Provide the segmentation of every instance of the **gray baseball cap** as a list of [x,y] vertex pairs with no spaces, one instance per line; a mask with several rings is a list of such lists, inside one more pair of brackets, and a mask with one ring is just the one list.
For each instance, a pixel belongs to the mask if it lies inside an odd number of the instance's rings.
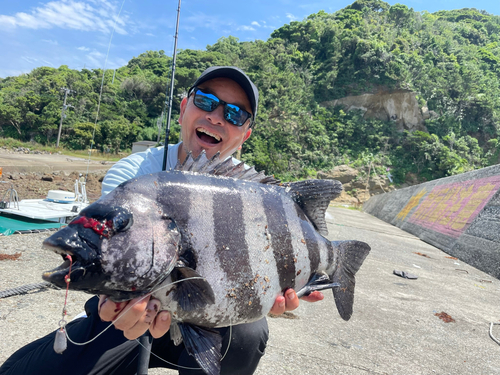
[[258,90],[254,83],[250,79],[240,68],[233,66],[214,66],[205,70],[198,78],[190,89],[189,92],[194,87],[199,85],[211,79],[225,77],[231,79],[240,85],[245,92],[250,102],[253,115],[253,120],[255,120],[257,112],[259,95]]

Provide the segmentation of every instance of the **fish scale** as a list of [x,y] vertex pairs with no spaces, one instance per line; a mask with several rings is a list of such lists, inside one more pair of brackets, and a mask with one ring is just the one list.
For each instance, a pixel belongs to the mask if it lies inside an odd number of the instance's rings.
[[[312,225],[306,221],[307,225],[301,225],[302,219],[299,218],[297,214],[297,209],[298,205],[294,202],[289,200],[285,195],[281,195],[281,199],[288,226],[289,232],[291,234],[293,251],[293,257],[295,273],[295,288],[300,289],[307,283],[311,272],[310,262],[307,256],[309,254],[306,242],[304,239],[306,236],[304,232],[308,228],[312,229]],[[306,254],[303,256],[300,254]]]
[[[315,290],[332,289],[337,309],[343,319],[348,320],[353,313],[354,276],[369,252],[369,245],[356,241],[332,242],[326,239],[327,229],[324,215],[329,202],[341,193],[341,183],[329,180],[312,180],[281,184],[273,178],[228,161],[208,160],[203,153],[196,159],[189,158],[183,164],[187,169],[140,176],[124,183],[82,211],[74,221],[44,241],[46,247],[60,254],[72,253],[73,262],[70,288],[96,294],[106,294],[116,301],[124,301],[149,292],[161,301],[161,308],[172,312],[172,334],[176,343],[183,340],[188,350],[208,375],[217,375],[220,368],[221,337],[210,328],[251,322],[262,318],[270,311],[277,297],[288,288],[293,288],[302,296]],[[60,287],[65,286],[64,278],[68,272],[67,262],[56,269],[43,274],[44,279]]]
[[[252,251],[256,252],[255,256],[250,257],[251,261],[252,275],[260,275],[260,280],[257,286],[258,290],[264,297],[269,293],[274,295],[280,291],[279,283],[271,282],[271,278],[275,277],[277,267],[275,258],[272,252],[270,239],[268,237],[267,225],[261,190],[254,187],[242,190],[242,199],[247,202],[243,206],[243,210],[244,222],[249,225],[253,225],[258,230],[245,230],[245,241],[251,245]],[[274,301],[262,297],[260,304],[261,306],[261,316],[270,310]]]
[[306,216],[297,204],[295,208],[296,215],[301,219],[300,223],[301,227],[301,232],[304,237],[299,240],[305,244],[307,249],[307,255],[302,253],[300,257],[308,261],[309,261],[309,270],[315,270],[319,268],[320,260],[320,253],[319,249],[318,242],[314,240],[317,233],[312,226]]

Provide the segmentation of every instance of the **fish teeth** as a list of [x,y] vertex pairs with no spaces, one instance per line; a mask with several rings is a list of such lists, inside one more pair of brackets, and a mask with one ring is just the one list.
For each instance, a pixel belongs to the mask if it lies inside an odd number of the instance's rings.
[[221,137],[215,134],[211,133],[205,129],[203,128],[197,128],[199,129],[195,129],[198,131],[206,134],[214,138],[218,141],[222,140],[221,139]]

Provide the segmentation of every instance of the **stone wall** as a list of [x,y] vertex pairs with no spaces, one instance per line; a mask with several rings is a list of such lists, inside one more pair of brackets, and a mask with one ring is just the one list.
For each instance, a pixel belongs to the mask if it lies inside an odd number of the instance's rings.
[[424,241],[495,277],[500,279],[500,164],[491,167],[432,181],[372,197],[363,206],[364,211],[417,236]]

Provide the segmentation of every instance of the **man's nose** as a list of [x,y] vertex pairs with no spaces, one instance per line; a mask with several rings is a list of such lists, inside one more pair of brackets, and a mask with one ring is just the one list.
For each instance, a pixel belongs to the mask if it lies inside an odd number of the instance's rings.
[[206,116],[207,120],[211,122],[213,124],[222,125],[225,123],[224,112],[224,107],[223,105],[219,105],[214,111],[210,112],[208,112]]

